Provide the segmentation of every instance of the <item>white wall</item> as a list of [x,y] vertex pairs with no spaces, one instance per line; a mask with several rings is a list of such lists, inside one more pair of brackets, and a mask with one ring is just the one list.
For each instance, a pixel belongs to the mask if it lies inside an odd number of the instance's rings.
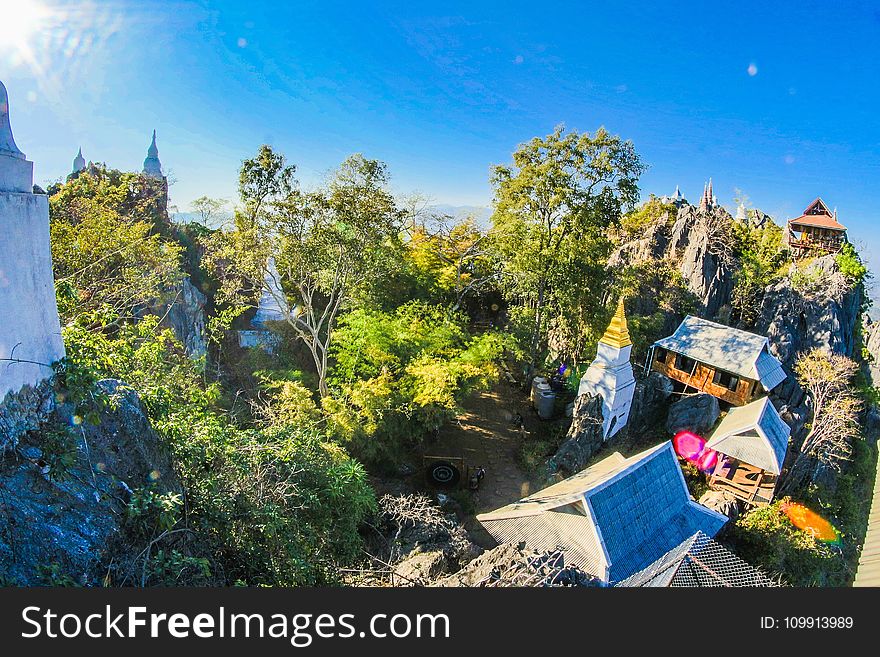
[[[48,197],[40,195],[0,191],[0,359],[15,358],[49,364],[64,356],[55,296],[49,234]],[[53,374],[50,368],[32,364],[16,363],[0,360],[0,403],[8,392],[17,392],[26,384],[34,385]]]

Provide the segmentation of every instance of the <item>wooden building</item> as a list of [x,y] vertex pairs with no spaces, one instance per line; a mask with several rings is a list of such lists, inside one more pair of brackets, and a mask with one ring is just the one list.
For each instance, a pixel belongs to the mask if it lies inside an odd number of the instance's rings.
[[801,216],[788,221],[785,239],[795,258],[823,255],[839,251],[846,240],[846,227],[837,221],[836,212],[832,213],[821,199],[817,198],[807,207]]
[[768,338],[689,315],[680,325],[673,335],[655,342],[649,353],[649,367],[684,385],[685,390],[705,392],[733,405],[742,406],[761,396],[781,383],[786,377],[779,360],[768,352]]
[[744,406],[731,409],[709,438],[705,448],[714,450],[718,456],[716,464],[708,479],[710,488],[729,492],[737,498],[753,505],[766,505],[772,501],[777,479],[781,471],[787,451],[790,429],[779,415],[769,398],[763,397]]

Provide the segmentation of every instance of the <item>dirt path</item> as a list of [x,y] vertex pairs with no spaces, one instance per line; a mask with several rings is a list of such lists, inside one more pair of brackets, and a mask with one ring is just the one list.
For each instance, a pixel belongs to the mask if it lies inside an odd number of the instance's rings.
[[500,383],[493,390],[473,395],[464,405],[464,412],[442,429],[436,441],[426,447],[425,454],[444,456],[462,456],[469,466],[482,466],[486,473],[479,490],[472,496],[477,513],[489,511],[517,500],[536,490],[535,484],[517,463],[517,454],[523,438],[514,423],[514,417],[517,412],[522,416],[526,429],[526,441],[531,436],[541,436],[546,432],[546,428],[531,409],[525,394],[513,385]]

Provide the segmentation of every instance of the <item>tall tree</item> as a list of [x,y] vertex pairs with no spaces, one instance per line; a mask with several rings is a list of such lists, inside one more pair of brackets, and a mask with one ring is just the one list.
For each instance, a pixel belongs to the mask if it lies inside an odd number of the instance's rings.
[[262,292],[274,296],[281,307],[292,309],[285,319],[309,350],[316,369],[321,397],[328,395],[329,346],[337,317],[345,305],[367,295],[374,286],[380,285],[388,254],[396,250],[388,247],[399,239],[403,217],[387,187],[389,177],[384,163],[355,154],[345,160],[325,186],[312,191],[303,191],[294,184],[292,167],[286,164],[283,156],[264,146],[257,157],[242,164],[240,186],[243,208],[236,216],[236,230],[215,238],[207,259],[225,274],[222,291],[227,300],[254,304]]
[[780,487],[780,493],[791,493],[803,485],[816,461],[836,469],[840,469],[840,463],[851,455],[852,443],[859,435],[858,416],[861,410],[861,402],[853,393],[849,383],[859,368],[854,361],[842,355],[826,353],[816,348],[799,357],[794,366],[795,375],[808,394],[812,403],[812,419],[808,433],[790,470]]
[[490,233],[509,298],[527,307],[532,312],[529,342],[529,370],[534,371],[542,342],[546,339],[550,319],[571,320],[569,313],[586,316],[596,312],[603,302],[603,266],[611,246],[604,234],[609,226],[619,221],[623,209],[633,207],[638,198],[637,179],[644,168],[632,145],[600,128],[594,134],[573,132],[566,133],[561,125],[548,136],[535,138],[520,146],[513,154],[513,164],[494,166],[491,179],[494,189],[493,227]]

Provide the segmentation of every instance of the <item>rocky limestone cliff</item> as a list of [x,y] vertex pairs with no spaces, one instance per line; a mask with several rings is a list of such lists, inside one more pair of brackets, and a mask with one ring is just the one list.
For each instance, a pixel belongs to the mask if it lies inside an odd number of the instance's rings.
[[171,328],[184,347],[186,354],[192,358],[199,358],[207,354],[207,340],[205,324],[205,308],[207,300],[205,295],[193,285],[189,277],[185,277],[179,287],[170,293],[171,301],[158,310],[157,314],[163,318],[163,324]]
[[[0,461],[0,581],[8,584],[25,585],[53,583],[52,575],[60,574],[76,583],[86,585],[100,584],[111,564],[115,573],[137,571],[137,555],[145,546],[126,546],[123,530],[126,509],[132,490],[151,485],[161,492],[181,492],[181,486],[135,392],[117,380],[103,380],[97,385],[115,401],[102,412],[100,424],[73,421],[71,406],[62,403],[55,409],[53,418],[39,429],[24,434],[14,451],[7,451]],[[53,431],[68,425],[76,447],[65,459],[63,466],[52,475],[50,465],[58,447],[52,438]]]
[[826,352],[852,356],[856,331],[864,292],[862,285],[852,286],[840,272],[834,254],[814,259],[806,265],[792,265],[788,275],[765,290],[759,316],[754,331],[770,338],[770,350],[789,371],[797,354],[815,348]]
[[724,306],[729,304],[733,285],[733,270],[730,258],[717,234],[734,220],[721,206],[705,210],[685,204],[678,211],[672,224],[667,216],[648,226],[640,237],[623,243],[610,255],[608,267],[613,270],[650,261],[667,261],[681,273],[688,289],[700,302],[699,315],[709,318],[715,318]]

